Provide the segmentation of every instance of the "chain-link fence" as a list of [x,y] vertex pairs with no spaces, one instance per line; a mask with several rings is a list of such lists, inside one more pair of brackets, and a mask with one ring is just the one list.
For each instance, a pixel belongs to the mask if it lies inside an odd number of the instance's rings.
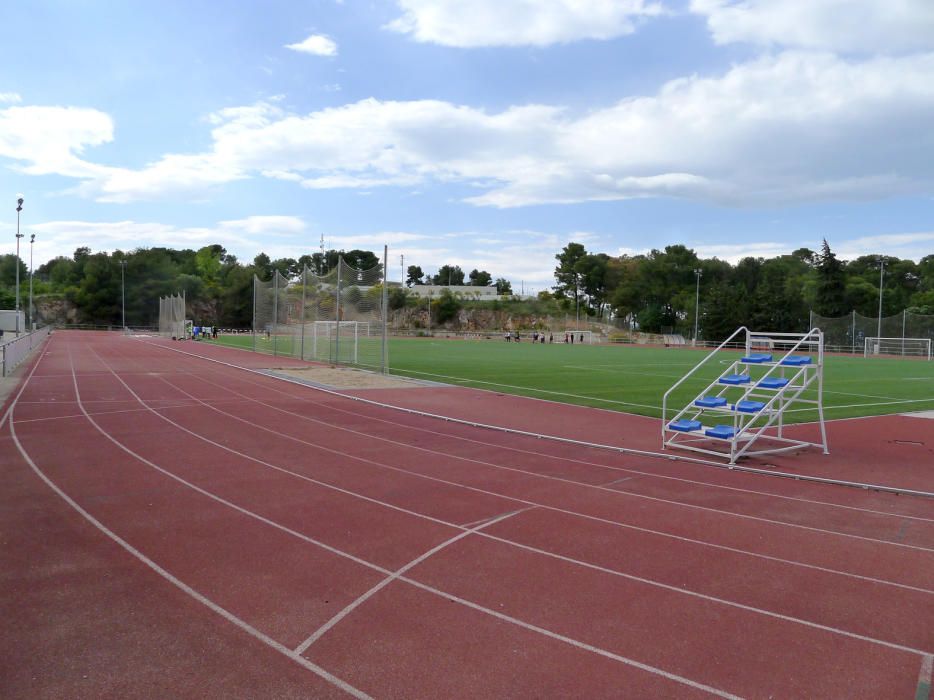
[[348,364],[388,371],[387,321],[382,264],[366,270],[356,269],[340,258],[334,269],[321,273],[305,268],[296,280],[289,280],[276,271],[269,282],[254,278],[253,346],[255,350],[334,364]]
[[185,300],[183,295],[174,295],[159,298],[159,334],[169,338],[180,339],[185,338]]
[[917,314],[905,310],[899,314],[880,318],[863,316],[854,312],[842,317],[825,317],[811,312],[810,328],[820,328],[824,334],[826,347],[830,350],[838,352],[849,352],[863,354],[866,338],[919,338],[934,339],[934,316]]

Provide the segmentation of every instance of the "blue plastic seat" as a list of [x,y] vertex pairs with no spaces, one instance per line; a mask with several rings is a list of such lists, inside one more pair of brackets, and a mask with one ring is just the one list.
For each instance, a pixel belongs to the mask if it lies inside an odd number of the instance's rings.
[[807,356],[800,356],[792,355],[782,360],[781,363],[782,365],[791,366],[799,366],[808,365],[812,363],[811,357]]
[[701,422],[696,420],[681,419],[670,423],[669,424],[669,429],[682,432],[689,432],[699,430],[702,426]]
[[720,383],[730,385],[740,385],[749,383],[751,380],[748,375],[738,374],[722,376],[719,381]]
[[733,409],[740,412],[755,413],[761,410],[765,405],[763,402],[747,400],[742,400],[733,405]]
[[722,439],[731,439],[735,433],[733,426],[723,425],[716,425],[716,426],[705,431],[705,435],[711,437]]
[[750,354],[749,356],[743,357],[741,361],[744,363],[760,364],[766,362],[771,362],[773,358],[772,354],[759,353],[757,354]]
[[780,389],[788,385],[790,379],[778,377],[770,377],[760,380],[757,385],[759,388],[770,389]]
[[725,406],[727,402],[725,397],[710,396],[706,396],[694,401],[694,404],[699,407],[706,408],[713,408]]

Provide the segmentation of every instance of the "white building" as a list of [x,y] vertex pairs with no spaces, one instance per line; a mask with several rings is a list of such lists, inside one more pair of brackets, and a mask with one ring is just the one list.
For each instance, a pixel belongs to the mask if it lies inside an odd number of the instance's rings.
[[407,288],[408,293],[413,296],[421,298],[431,297],[436,299],[446,290],[465,299],[488,300],[496,300],[500,297],[495,286],[480,286],[458,285],[447,286],[445,285],[414,285]]

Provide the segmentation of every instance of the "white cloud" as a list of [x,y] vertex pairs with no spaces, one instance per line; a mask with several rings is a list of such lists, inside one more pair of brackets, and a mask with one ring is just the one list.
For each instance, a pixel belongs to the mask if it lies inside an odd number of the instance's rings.
[[33,175],[58,174],[78,178],[92,178],[104,176],[108,168],[91,164],[77,157],[89,146],[96,146],[113,140],[113,122],[108,115],[97,110],[73,107],[43,106],[12,106],[0,110],[0,156],[27,163],[20,168],[25,172]]
[[436,100],[398,101],[365,100],[303,115],[287,111],[277,101],[231,108],[210,115],[212,147],[202,153],[170,154],[138,170],[95,165],[78,157],[85,147],[112,139],[111,119],[99,112],[69,108],[13,107],[0,111],[0,154],[21,162],[26,173],[58,173],[83,180],[78,191],[102,201],[120,202],[169,196],[200,197],[205,189],[235,180],[260,176],[295,182],[310,189],[356,188],[362,192],[385,186],[413,187],[423,182],[460,183],[477,189],[467,201],[480,206],[504,207],[665,196],[736,206],[776,205],[806,201],[863,200],[931,192],[934,187],[934,148],[930,127],[934,117],[934,53],[847,61],[831,54],[793,51],[737,65],[718,77],[692,76],[668,82],[654,95],[626,99],[579,116],[553,105],[524,105],[493,112]]
[[106,222],[78,221],[53,221],[31,225],[30,229],[37,233],[35,252],[37,266],[50,259],[59,256],[71,257],[77,247],[90,246],[93,252],[111,252],[117,249],[128,251],[141,247],[163,247],[196,249],[203,246],[218,243],[247,263],[262,250],[272,257],[297,256],[294,237],[307,232],[307,224],[299,217],[278,215],[260,216],[218,222],[213,226],[187,227],[151,222],[139,222],[130,220]]
[[289,44],[284,47],[295,51],[320,56],[331,57],[336,56],[338,52],[337,44],[332,39],[325,35],[316,34],[308,37],[300,43]]
[[586,39],[606,40],[632,33],[635,28],[634,22],[643,17],[661,14],[660,4],[641,0],[396,0],[403,14],[388,24],[387,29],[412,36],[416,41],[463,48],[491,46],[543,46]]
[[22,100],[21,96],[17,93],[9,92],[0,92],[0,103],[20,103]]
[[893,52],[934,49],[934,4],[929,0],[782,0],[692,0],[690,10],[706,17],[708,26],[717,43],[747,42],[764,45],[789,46],[847,52]]

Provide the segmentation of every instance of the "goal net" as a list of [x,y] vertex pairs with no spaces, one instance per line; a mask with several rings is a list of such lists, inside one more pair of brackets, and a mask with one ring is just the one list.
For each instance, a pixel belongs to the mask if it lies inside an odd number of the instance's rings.
[[[593,331],[573,330],[568,329],[564,333],[567,337],[569,342],[588,344],[593,344]],[[564,337],[560,337],[555,339],[564,341]],[[570,340],[573,335],[573,341]]]
[[865,337],[864,357],[878,356],[882,355],[889,356],[918,357],[929,360],[931,359],[931,348],[932,342],[930,338],[905,338]]
[[186,337],[185,313],[185,301],[183,295],[174,295],[159,298],[159,331],[160,335],[177,339],[182,339]]
[[334,364],[350,364],[382,370],[388,362],[388,352],[384,345],[384,326],[387,320],[383,304],[383,272],[381,263],[367,270],[354,268],[340,257],[332,270],[319,273],[306,267],[296,278],[287,278],[275,271],[268,281],[254,277],[253,345],[256,350]]

